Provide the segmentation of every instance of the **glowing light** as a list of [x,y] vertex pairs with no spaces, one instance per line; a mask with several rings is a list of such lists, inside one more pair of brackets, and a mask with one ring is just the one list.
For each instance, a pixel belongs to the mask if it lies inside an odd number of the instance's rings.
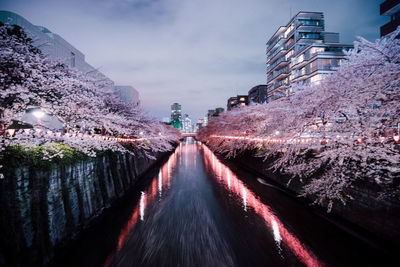
[[393,135],[393,139],[396,143],[400,141],[400,136],[399,135],[395,135],[394,137]]
[[42,118],[45,114],[43,111],[39,110],[35,110],[35,111],[31,113],[38,119]]
[[161,197],[162,194],[162,182],[163,180],[162,173],[161,169],[160,169],[158,177],[158,190]]
[[[217,162],[222,166],[224,172],[231,174],[224,176],[222,180],[216,180],[223,185],[231,184],[231,188],[229,190],[241,198],[246,199],[246,206],[251,207],[258,214],[262,217],[267,227],[271,228],[273,232],[275,241],[282,240],[295,255],[307,266],[323,266],[323,264],[315,257],[311,251],[308,251],[306,247],[302,244],[300,240],[286,229],[285,226],[273,212],[269,206],[261,202],[257,196],[252,191],[246,187],[240,179],[236,177],[234,173],[227,170],[229,168],[221,163]],[[212,163],[213,153],[209,148],[203,145],[203,148],[206,168],[209,169],[217,176],[219,166],[213,166]]]
[[356,142],[360,144],[363,143],[363,137],[362,139],[361,137],[357,139]]
[[242,193],[243,201],[244,211],[247,211],[247,195],[246,191],[244,187],[242,187]]
[[61,137],[61,132],[56,132],[56,136],[59,137]]
[[47,135],[50,136],[52,136],[53,133],[50,129],[48,132],[47,130]]
[[140,220],[143,221],[144,219],[144,214],[145,204],[144,202],[145,198],[145,194],[142,190],[141,194],[140,203]]
[[272,219],[272,227],[274,238],[275,242],[276,241],[279,246],[282,240],[282,238],[279,231],[279,227],[276,221]]
[[11,137],[15,134],[15,129],[8,129],[7,132]]
[[29,129],[24,129],[24,133],[27,135],[29,135],[31,130]]

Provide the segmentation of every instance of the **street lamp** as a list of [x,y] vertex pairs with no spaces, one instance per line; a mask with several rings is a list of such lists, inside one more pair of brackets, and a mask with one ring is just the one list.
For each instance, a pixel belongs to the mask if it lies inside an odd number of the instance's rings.
[[32,113],[39,121],[45,114],[43,111],[39,110],[36,110]]
[[37,123],[39,128],[36,130],[39,134],[41,130],[40,127],[40,120],[45,114],[46,113],[39,109],[36,110],[31,113],[37,118]]

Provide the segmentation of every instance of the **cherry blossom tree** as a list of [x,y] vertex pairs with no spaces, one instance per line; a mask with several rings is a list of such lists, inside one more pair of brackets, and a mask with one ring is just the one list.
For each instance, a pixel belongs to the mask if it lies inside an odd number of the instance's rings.
[[328,75],[319,85],[303,86],[297,88],[296,93],[289,97],[261,105],[253,105],[233,110],[211,121],[208,126],[200,131],[199,138],[206,142],[212,149],[229,157],[234,156],[243,151],[256,149],[259,155],[267,160],[274,159],[272,168],[282,173],[290,174],[293,178],[304,182],[302,195],[315,197],[317,203],[327,205],[329,210],[336,201],[344,203],[353,197],[346,190],[359,181],[375,184],[382,189],[382,196],[400,197],[400,152],[399,144],[393,140],[393,135],[399,135],[397,126],[400,122],[400,41],[395,37],[400,33],[398,29],[392,34],[373,43],[361,38],[355,44],[354,50],[347,52],[346,59],[334,74]]
[[[49,60],[38,49],[33,46],[31,41],[18,26],[0,25],[0,116],[1,134],[0,139],[1,149],[7,146],[18,145],[45,145],[52,142],[63,142],[78,150],[94,157],[98,151],[110,150],[133,153],[136,148],[142,148],[148,151],[166,151],[172,148],[171,143],[176,142],[179,137],[179,132],[170,129],[147,115],[137,106],[123,102],[114,95],[113,85],[102,77],[92,73],[83,73],[62,63]],[[43,126],[37,131],[19,131],[11,138],[6,137],[6,129],[16,120],[20,120],[23,114],[32,107],[39,108],[48,115],[57,117],[64,124],[65,135],[55,133]],[[133,149],[127,149],[126,145],[120,144],[124,141],[141,139],[141,141],[130,141],[130,145]]]

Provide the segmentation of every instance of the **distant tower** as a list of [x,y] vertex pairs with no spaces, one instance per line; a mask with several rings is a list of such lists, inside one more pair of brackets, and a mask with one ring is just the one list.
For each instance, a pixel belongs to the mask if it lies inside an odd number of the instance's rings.
[[183,122],[183,130],[185,133],[189,133],[193,131],[192,127],[192,123],[191,119],[190,119],[188,114],[185,114],[185,118]]
[[171,105],[171,121],[173,124],[174,128],[181,129],[182,115],[181,105],[177,103],[175,103]]

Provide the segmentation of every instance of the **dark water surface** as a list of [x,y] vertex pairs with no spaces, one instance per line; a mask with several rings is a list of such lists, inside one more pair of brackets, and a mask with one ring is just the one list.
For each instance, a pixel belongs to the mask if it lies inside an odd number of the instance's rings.
[[308,208],[273,187],[259,182],[256,177],[242,170],[233,171],[219,160],[207,147],[189,138],[181,143],[161,168],[156,169],[119,203],[109,211],[76,242],[73,247],[67,248],[53,263],[57,266],[209,266],[215,267],[224,266],[389,266],[390,261],[385,254],[331,224],[312,213]]

